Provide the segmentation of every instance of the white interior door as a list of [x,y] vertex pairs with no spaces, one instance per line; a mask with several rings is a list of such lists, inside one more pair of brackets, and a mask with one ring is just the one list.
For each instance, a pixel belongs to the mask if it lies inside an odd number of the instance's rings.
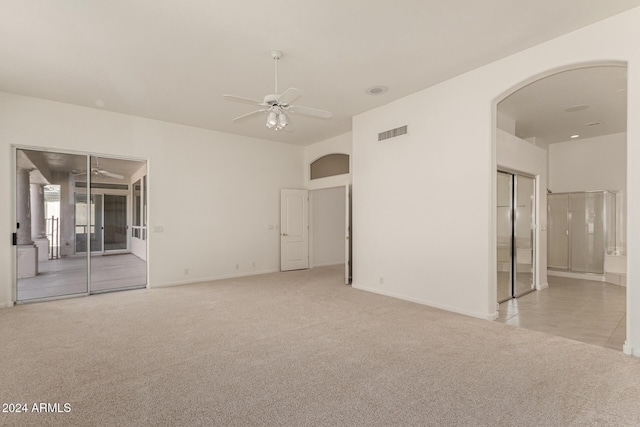
[[351,284],[351,207],[350,186],[346,184],[345,189],[345,284]]
[[304,269],[308,268],[309,262],[309,242],[308,211],[308,190],[286,189],[281,189],[281,271]]

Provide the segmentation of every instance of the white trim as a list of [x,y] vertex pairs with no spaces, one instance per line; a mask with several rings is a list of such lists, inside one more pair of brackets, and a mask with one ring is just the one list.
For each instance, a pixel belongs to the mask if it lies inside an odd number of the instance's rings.
[[541,283],[536,285],[536,290],[543,290],[548,288],[549,286],[549,284],[547,283]]
[[356,289],[399,299],[420,304],[439,309],[476,318],[485,320],[495,314],[490,314],[478,313],[465,310],[460,310],[459,308],[441,304],[436,304],[432,302],[418,298],[415,298],[404,295],[377,289],[352,283],[352,287]]
[[345,264],[341,262],[337,263],[333,262],[328,262],[330,263],[326,263],[316,264],[312,267],[322,267],[335,266],[341,265]]
[[548,269],[547,274],[549,276],[571,278],[595,281],[601,282],[605,282],[605,275],[585,273],[580,273],[565,271],[560,271]]
[[624,342],[623,349],[623,353],[628,355],[633,356],[640,357],[640,352],[636,351],[628,342],[628,340]]
[[494,321],[498,319],[499,315],[499,313],[497,310],[496,312],[488,314],[486,317],[486,320]]
[[178,286],[199,283],[211,282],[223,280],[228,279],[246,277],[259,275],[266,274],[277,273],[281,271],[278,269],[266,269],[268,270],[263,270],[245,273],[237,273],[233,274],[201,278],[194,279],[190,280],[169,282],[154,284],[148,283],[147,286],[148,289],[158,288]]
[[[10,213],[9,217],[11,222],[10,230],[17,235],[17,178],[16,174],[17,170],[17,152],[19,147],[14,144],[11,144],[11,156],[10,187],[11,197]],[[17,300],[17,277],[18,273],[17,268],[17,245],[13,245],[11,251],[11,256],[10,295],[7,295],[11,300],[6,303],[6,307],[12,307]]]

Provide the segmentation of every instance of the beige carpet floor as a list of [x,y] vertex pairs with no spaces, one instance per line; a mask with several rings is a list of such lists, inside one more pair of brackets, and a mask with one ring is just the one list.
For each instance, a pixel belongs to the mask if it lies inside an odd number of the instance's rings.
[[26,403],[31,411],[34,403],[69,403],[70,413],[0,413],[0,425],[157,426],[302,426],[306,425],[379,426],[443,426],[447,425],[502,426],[551,426],[640,425],[640,360],[612,350],[499,323],[480,320],[357,290],[341,284],[341,267],[327,267],[304,271],[281,273],[171,288],[131,291],[19,306],[0,310],[0,400],[4,403]]

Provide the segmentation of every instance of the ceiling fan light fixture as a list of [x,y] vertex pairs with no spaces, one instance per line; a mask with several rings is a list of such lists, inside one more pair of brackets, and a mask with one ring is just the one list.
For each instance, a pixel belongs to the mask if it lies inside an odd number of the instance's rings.
[[278,119],[277,114],[275,111],[271,111],[269,114],[266,125],[269,129],[271,129],[275,128],[278,124]]
[[279,113],[278,116],[278,125],[277,129],[281,129],[287,126],[288,125],[287,116],[283,113]]
[[238,122],[258,115],[262,113],[267,113],[266,128],[273,130],[280,130],[289,125],[289,118],[285,112],[323,119],[330,119],[332,116],[331,112],[313,108],[291,105],[301,96],[301,92],[295,88],[290,88],[281,93],[278,93],[278,61],[283,55],[281,51],[272,51],[272,55],[275,65],[275,93],[266,95],[262,101],[253,99],[230,95],[223,95],[224,99],[231,101],[264,107],[243,115],[234,118],[232,122]]

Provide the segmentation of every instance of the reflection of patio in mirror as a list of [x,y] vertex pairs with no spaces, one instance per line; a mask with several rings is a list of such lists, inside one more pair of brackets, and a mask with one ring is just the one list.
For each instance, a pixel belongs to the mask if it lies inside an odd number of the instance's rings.
[[[17,248],[16,301],[26,301],[65,296],[146,287],[146,256],[147,174],[145,161],[107,158],[75,153],[63,153],[26,149],[16,149],[16,217],[18,225],[14,238]],[[86,251],[91,251],[91,272],[88,278],[89,265]]]
[[[17,287],[18,300],[27,300],[77,294],[85,294],[87,290],[87,255],[73,255],[54,260],[50,260],[39,263],[39,274],[35,277],[19,279]],[[146,286],[146,262],[129,252],[122,254],[91,256],[91,293]]]

